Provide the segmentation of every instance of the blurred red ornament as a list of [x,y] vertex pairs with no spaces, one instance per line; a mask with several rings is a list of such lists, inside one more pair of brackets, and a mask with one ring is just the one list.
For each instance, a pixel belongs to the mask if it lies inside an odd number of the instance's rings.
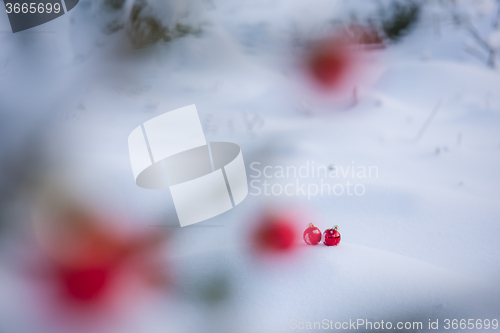
[[306,58],[305,64],[306,70],[314,85],[324,92],[340,94],[350,93],[353,87],[360,83],[360,80],[366,76],[365,67],[367,61],[365,55],[365,51],[383,47],[383,40],[377,30],[366,26],[352,24],[336,31],[332,36],[315,41],[310,44]]
[[63,268],[59,269],[59,276],[63,283],[65,291],[70,298],[81,301],[96,299],[106,290],[106,287],[109,282],[113,272],[111,268],[106,266],[100,267],[85,267]]
[[335,227],[325,230],[324,235],[324,244],[328,246],[336,246],[340,243],[341,237],[340,233],[338,231],[338,226],[333,226]]
[[313,78],[321,87],[329,89],[336,89],[344,82],[353,65],[349,52],[346,47],[334,41],[327,41],[314,47],[309,57],[308,66]]
[[[39,227],[39,239],[48,256],[51,275],[60,295],[62,301],[78,304],[99,304],[118,298],[124,291],[127,281],[135,281],[146,287],[152,287],[152,280],[161,275],[160,270],[152,264],[153,258],[158,257],[159,247],[165,239],[164,235],[159,233],[127,234],[109,227],[105,222],[80,209],[69,209],[60,213],[58,217],[51,221],[51,225],[44,224]],[[168,279],[164,276],[165,285]]]
[[321,233],[320,229],[316,227],[311,223],[309,223],[308,228],[304,231],[303,238],[305,242],[309,245],[317,245],[321,240]]
[[296,232],[288,219],[274,217],[270,217],[265,219],[255,232],[254,237],[255,244],[259,250],[274,252],[284,252],[290,250],[295,244],[296,236]]

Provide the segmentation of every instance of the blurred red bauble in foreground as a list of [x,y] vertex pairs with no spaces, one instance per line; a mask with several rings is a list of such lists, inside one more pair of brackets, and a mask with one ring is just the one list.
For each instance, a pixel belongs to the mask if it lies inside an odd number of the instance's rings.
[[304,231],[303,238],[305,242],[309,245],[316,245],[321,241],[321,237],[322,235],[320,229],[316,227],[311,223],[309,223],[308,228]]
[[90,301],[98,298],[105,293],[107,286],[113,279],[113,270],[111,266],[103,265],[100,267],[89,267],[59,268],[59,277],[63,285],[64,292],[66,296],[73,300],[84,301]]
[[338,231],[338,226],[333,226],[335,227],[325,230],[324,235],[324,244],[328,246],[335,246],[339,244],[341,239],[341,235]]
[[254,235],[254,241],[255,245],[259,251],[274,252],[284,252],[292,249],[295,244],[296,238],[296,232],[290,221],[285,218],[273,217],[268,217],[263,220],[261,224],[257,229]]
[[84,305],[94,305],[112,302],[120,298],[131,290],[142,290],[146,288],[158,287],[158,282],[163,282],[166,286],[167,278],[163,274],[161,266],[155,266],[161,263],[160,248],[164,241],[166,236],[162,233],[141,232],[132,234],[121,229],[112,228],[106,221],[99,218],[82,209],[69,208],[58,212],[49,222],[37,224],[37,231],[38,238],[47,256],[47,266],[51,282],[57,289],[59,294],[59,300],[65,303]]

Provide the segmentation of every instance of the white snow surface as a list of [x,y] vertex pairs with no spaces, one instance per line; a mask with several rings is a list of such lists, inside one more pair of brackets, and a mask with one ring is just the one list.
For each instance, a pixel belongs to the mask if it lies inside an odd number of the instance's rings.
[[[230,297],[212,306],[175,292],[138,309],[134,316],[101,330],[115,332],[291,332],[291,320],[305,322],[368,319],[375,321],[423,321],[425,329],[429,319],[500,319],[500,292],[497,281],[500,275],[500,73],[464,51],[467,34],[448,23],[441,24],[439,34],[426,19],[402,42],[370,53],[376,60],[373,78],[358,87],[358,104],[347,107],[316,101],[295,80],[297,53],[292,49],[293,31],[298,28],[305,35],[324,28],[330,18],[347,16],[346,1],[216,1],[204,4],[202,32],[136,51],[129,49],[125,31],[105,36],[94,25],[91,2],[82,1],[71,13],[47,24],[19,34],[0,33],[0,116],[14,125],[4,128],[2,151],[13,153],[36,127],[44,130],[42,150],[48,178],[65,179],[72,193],[95,208],[119,213],[130,223],[171,231],[168,257],[182,290],[194,290],[214,276],[229,278]],[[236,142],[242,150],[250,182],[255,179],[251,164],[298,167],[314,162],[316,166],[377,166],[378,177],[352,180],[365,185],[365,195],[261,196],[250,195],[236,208],[192,227],[180,228],[168,190],[145,190],[135,185],[128,156],[127,136],[135,127],[157,115],[190,104],[196,104],[207,140]],[[310,221],[323,230],[338,224],[343,239],[338,247],[300,245],[291,255],[261,261],[249,252],[248,236],[264,209],[300,210],[307,218],[297,221],[298,230],[305,230]],[[56,332],[55,328],[37,324],[36,310],[25,311],[23,282],[7,269],[0,270],[0,330],[20,332]],[[0,30],[9,30],[7,17],[0,14]],[[435,116],[420,137],[420,131],[435,108]],[[285,184],[296,179],[268,179],[271,184]],[[307,184],[320,182],[316,179],[301,179]],[[370,11],[356,1],[359,11]]]

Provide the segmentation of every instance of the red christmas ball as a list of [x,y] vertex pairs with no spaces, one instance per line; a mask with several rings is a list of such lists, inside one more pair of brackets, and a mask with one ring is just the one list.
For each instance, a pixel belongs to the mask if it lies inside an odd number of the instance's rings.
[[322,87],[327,88],[335,88],[342,83],[350,65],[347,52],[333,48],[324,48],[326,47],[317,49],[312,55],[309,63],[311,72],[313,76]]
[[254,236],[255,243],[258,249],[268,252],[282,252],[290,250],[294,245],[296,233],[293,227],[287,220],[278,218],[266,218],[257,230]]
[[61,283],[63,283],[65,294],[69,299],[76,301],[96,301],[104,296],[111,285],[114,269],[103,264],[101,267],[76,267],[61,269],[60,274]]
[[325,230],[324,235],[324,244],[328,246],[336,246],[340,243],[341,237],[340,233],[338,231],[338,226],[333,226],[335,227]]
[[320,229],[316,227],[311,223],[309,223],[308,228],[304,231],[303,238],[305,242],[309,245],[317,245],[321,240],[321,233]]

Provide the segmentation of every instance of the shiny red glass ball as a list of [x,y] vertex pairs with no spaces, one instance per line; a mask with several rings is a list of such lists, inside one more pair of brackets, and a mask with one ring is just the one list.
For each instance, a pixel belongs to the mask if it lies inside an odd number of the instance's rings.
[[324,244],[328,246],[336,246],[340,243],[341,237],[341,236],[337,229],[333,228],[331,228],[324,231]]
[[311,223],[310,223],[308,228],[304,231],[303,238],[305,242],[309,245],[316,245],[321,241],[321,237],[322,237],[320,229],[316,227]]

